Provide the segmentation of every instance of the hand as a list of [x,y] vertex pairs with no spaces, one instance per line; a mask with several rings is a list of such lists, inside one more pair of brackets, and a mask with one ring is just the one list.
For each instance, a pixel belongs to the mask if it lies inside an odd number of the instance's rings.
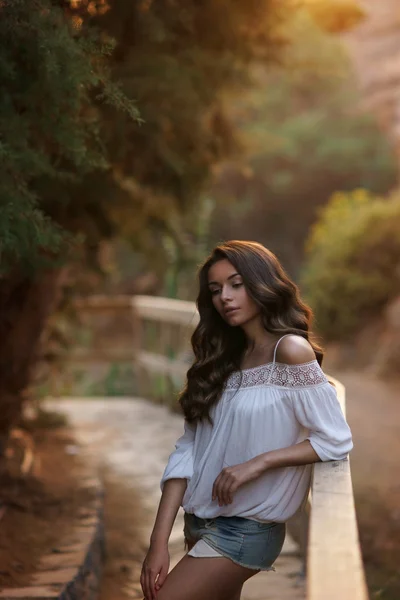
[[167,576],[170,562],[170,558],[167,544],[161,543],[163,544],[151,544],[146,556],[143,562],[140,580],[141,586],[146,600],[156,600],[156,594],[163,584]]
[[260,476],[264,470],[261,462],[256,456],[255,458],[240,464],[224,468],[214,482],[212,492],[212,500],[218,499],[219,506],[232,503],[234,493],[235,493],[240,486]]

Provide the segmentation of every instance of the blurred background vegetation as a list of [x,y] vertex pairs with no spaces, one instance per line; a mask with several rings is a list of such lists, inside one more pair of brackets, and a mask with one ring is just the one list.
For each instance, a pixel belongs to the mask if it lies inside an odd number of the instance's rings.
[[[97,345],[92,322],[81,320],[73,300],[83,296],[145,293],[190,300],[196,297],[196,267],[217,242],[228,239],[253,239],[264,244],[277,254],[315,311],[315,325],[339,365],[370,366],[385,376],[395,377],[400,367],[400,205],[396,122],[388,111],[396,92],[364,49],[377,43],[375,29],[364,28],[376,7],[371,0],[249,0],[245,2],[180,0],[36,0],[14,0],[0,5],[0,132],[0,339],[0,452],[12,427],[20,422],[25,402],[49,394],[120,395],[135,390],[130,354],[117,353],[131,335],[126,314],[116,323],[102,322],[104,338],[113,342],[116,354],[106,368],[95,364],[88,379],[88,366],[78,357],[73,367],[66,368],[72,349]],[[386,55],[394,54],[390,14],[380,36],[391,35]],[[374,105],[365,101],[375,94],[379,98]]]
[[[313,0],[251,0],[233,5],[229,0],[181,3],[177,0],[127,2],[99,0],[40,1],[35,9],[25,0],[2,4],[0,72],[3,92],[0,107],[2,174],[0,181],[0,293],[2,352],[0,359],[0,433],[6,437],[10,426],[18,421],[30,385],[36,380],[46,394],[51,373],[61,379],[60,358],[68,357],[70,347],[90,344],[91,327],[82,328],[70,304],[74,297],[93,294],[148,293],[194,300],[196,266],[220,239],[258,239],[277,254],[290,274],[300,283],[315,312],[317,326],[325,341],[346,342],[363,329],[364,323],[378,318],[399,293],[397,214],[397,152],[376,114],[365,110],[351,57],[342,39],[367,17],[357,2]],[[118,393],[115,373],[127,367],[117,362],[104,377],[106,388]],[[77,387],[80,393],[101,389],[92,384]],[[39,357],[51,370],[37,368]],[[72,380],[59,392],[74,389]]]

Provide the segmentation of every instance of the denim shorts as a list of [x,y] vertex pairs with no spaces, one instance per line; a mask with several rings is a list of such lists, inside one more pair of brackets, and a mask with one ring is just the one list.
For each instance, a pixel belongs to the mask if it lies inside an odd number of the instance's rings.
[[202,539],[219,553],[244,567],[261,571],[275,570],[272,565],[280,554],[284,542],[286,531],[285,523],[275,522],[264,523],[242,517],[228,517],[220,516],[213,519],[202,519],[193,514],[184,512],[184,530],[185,542],[195,543]]

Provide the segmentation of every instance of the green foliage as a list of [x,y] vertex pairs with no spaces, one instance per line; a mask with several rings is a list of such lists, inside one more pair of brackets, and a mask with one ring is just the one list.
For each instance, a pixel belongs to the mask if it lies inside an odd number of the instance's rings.
[[[185,247],[183,216],[194,207],[216,163],[236,151],[237,143],[225,100],[227,94],[236,92],[248,82],[249,66],[258,60],[267,65],[278,61],[286,41],[283,26],[293,8],[291,0],[252,0],[240,2],[206,0],[200,3],[195,0],[166,0],[130,2],[115,0],[110,5],[110,10],[100,15],[93,15],[92,20],[100,29],[118,41],[111,64],[114,77],[120,81],[126,94],[137,101],[144,123],[140,128],[128,121],[122,113],[111,120],[104,111],[105,136],[116,167],[109,182],[113,200],[105,209],[106,218],[111,220],[115,229],[131,240],[136,250],[145,251],[151,262],[164,262],[163,236],[167,235],[180,247]],[[103,185],[103,197],[108,189]]]
[[358,190],[348,193],[336,193],[326,207],[322,210],[318,221],[314,226],[307,244],[307,262],[302,275],[302,281],[308,300],[315,312],[318,330],[329,339],[345,339],[362,329],[369,320],[378,314],[386,304],[400,292],[400,272],[399,267],[400,245],[400,195],[398,190],[387,199],[376,197],[364,190]]
[[335,190],[350,190],[361,187],[376,193],[387,192],[396,182],[396,163],[394,153],[371,115],[362,112],[349,63],[339,41],[319,30],[304,13],[291,23],[293,44],[287,53],[288,66],[284,75],[271,69],[258,75],[258,88],[243,96],[232,108],[246,140],[249,157],[245,165],[229,164],[218,179],[215,194],[237,200],[237,206],[220,209],[214,214],[214,238],[240,237],[257,239],[277,253],[291,274],[296,275],[303,256],[303,246],[308,229],[315,219],[319,205],[324,205]]
[[[67,189],[85,174],[94,170],[109,167],[100,133],[99,113],[93,101],[95,96],[124,110],[131,118],[137,116],[134,107],[109,77],[106,61],[113,49],[113,45],[102,41],[94,31],[90,32],[68,17],[64,11],[49,0],[13,0],[3,2],[0,9],[0,83],[2,91],[0,99],[0,129],[2,133],[0,145],[0,205],[1,273],[12,265],[21,264],[32,267],[62,252],[72,240],[62,228],[62,214],[66,212]],[[58,219],[52,220],[55,210],[46,210],[44,206],[46,195],[53,205],[57,205]]]
[[[79,2],[14,0],[2,2],[0,26],[2,45],[0,52],[0,81],[3,92],[0,102],[1,156],[0,205],[1,264],[3,273],[9,266],[24,262],[31,266],[63,256],[74,238],[66,233],[84,232],[88,248],[94,249],[99,240],[118,231],[130,237],[136,248],[157,256],[158,241],[166,233],[180,246],[181,215],[193,205],[206,184],[214,164],[237,149],[227,94],[243,88],[250,80],[250,66],[255,63],[269,65],[280,62],[290,40],[287,24],[298,11],[299,4],[288,0],[249,0],[244,3],[170,0],[128,2],[116,0],[110,3],[83,0]],[[143,119],[140,128],[134,100],[139,104]],[[280,172],[275,181],[285,181],[285,173]]]
[[[4,134],[0,151],[3,156],[0,201],[1,261],[3,272],[11,265],[25,263],[35,269],[40,261],[63,257],[75,238],[71,234],[82,233],[91,257],[100,240],[118,233],[130,238],[136,250],[148,252],[150,260],[163,257],[161,240],[166,232],[181,247],[182,214],[193,206],[215,163],[235,151],[237,146],[226,106],[226,93],[236,91],[248,81],[249,66],[257,61],[266,64],[277,62],[287,41],[284,25],[294,9],[292,0],[250,0],[244,3],[173,0],[127,2],[118,0],[109,3],[84,0],[78,2],[17,0],[2,3],[0,30],[3,43],[0,53],[0,81],[5,92],[0,102],[0,126]],[[136,103],[140,107],[142,126],[138,126]]]

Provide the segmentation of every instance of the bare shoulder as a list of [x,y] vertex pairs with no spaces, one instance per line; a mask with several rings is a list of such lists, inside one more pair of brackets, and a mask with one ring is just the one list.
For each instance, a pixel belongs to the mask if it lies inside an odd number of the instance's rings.
[[278,346],[276,357],[277,361],[282,363],[294,365],[295,364],[300,364],[312,361],[316,358],[313,348],[308,341],[299,335],[289,335],[281,340]]

